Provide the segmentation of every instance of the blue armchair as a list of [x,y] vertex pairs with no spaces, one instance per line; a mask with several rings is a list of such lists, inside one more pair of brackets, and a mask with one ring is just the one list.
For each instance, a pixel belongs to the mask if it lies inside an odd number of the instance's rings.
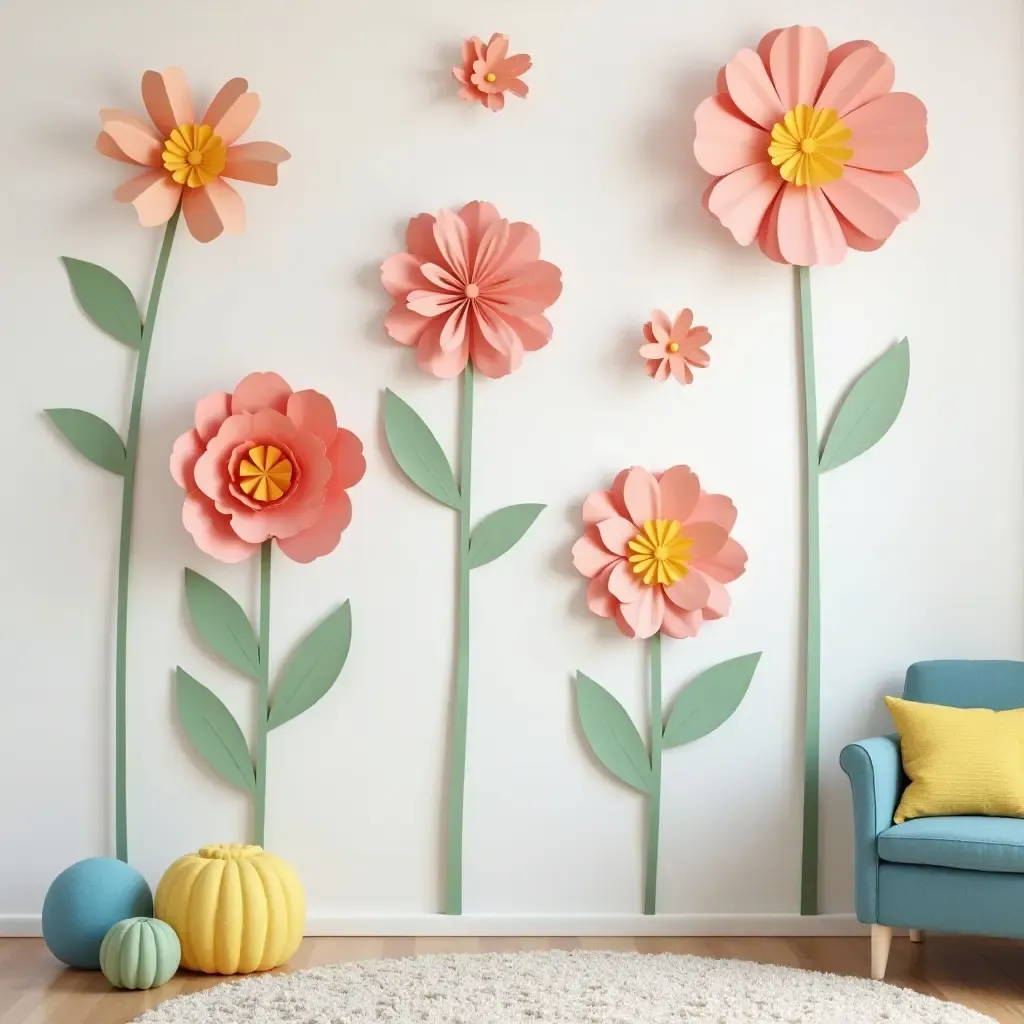
[[[903,775],[898,736],[884,736],[852,743],[841,750],[840,765],[851,781],[855,829],[855,895],[858,920],[871,925],[871,974],[878,980],[884,976],[893,926],[910,928],[912,941],[920,941],[924,929],[1024,938],[1024,820],[976,816],[918,818],[894,826],[893,815],[908,779]],[[1005,661],[933,661],[914,664],[908,669],[903,696],[908,700],[958,707],[980,707],[1002,710],[1024,707],[1024,663]]]

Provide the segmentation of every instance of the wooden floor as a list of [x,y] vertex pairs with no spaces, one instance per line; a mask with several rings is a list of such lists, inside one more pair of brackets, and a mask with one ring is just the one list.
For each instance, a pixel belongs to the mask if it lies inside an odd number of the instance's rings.
[[[648,952],[673,952],[741,959],[857,976],[867,976],[869,951],[868,938],[688,938],[684,939],[412,938],[307,938],[288,967],[293,970],[350,960],[406,956],[440,952],[469,952],[547,949],[609,949]],[[40,939],[0,939],[0,1020],[5,1024],[123,1024],[161,1001],[219,983],[222,979],[181,973],[160,989],[139,993],[112,991],[100,973],[67,970],[50,956]],[[922,945],[911,945],[906,938],[894,938],[886,980],[941,998],[963,1003],[1001,1022],[1024,1022],[1024,942],[928,936]]]

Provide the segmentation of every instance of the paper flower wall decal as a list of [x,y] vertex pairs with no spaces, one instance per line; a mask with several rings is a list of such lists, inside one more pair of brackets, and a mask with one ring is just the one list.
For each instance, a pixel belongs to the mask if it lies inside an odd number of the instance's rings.
[[684,308],[672,322],[662,310],[653,310],[652,319],[644,325],[645,344],[639,349],[639,353],[647,362],[647,373],[657,381],[667,381],[671,375],[683,385],[693,383],[692,367],[704,368],[710,364],[710,356],[703,348],[711,341],[711,335],[707,328],[702,326],[693,327],[693,312]]
[[862,40],[844,43],[830,51],[821,29],[797,26],[767,33],[754,50],[744,48],[719,73],[717,94],[702,101],[695,114],[697,129],[694,150],[698,163],[716,178],[705,195],[705,204],[743,246],[755,241],[772,260],[799,265],[840,263],[849,248],[876,250],[919,205],[918,193],[904,171],[918,162],[927,151],[926,111],[920,100],[911,94],[892,91],[895,73],[893,63],[875,44]]
[[329,399],[313,389],[296,392],[276,373],[253,373],[244,378],[231,394],[216,392],[198,401],[194,427],[177,438],[171,456],[171,473],[186,493],[182,521],[200,549],[223,562],[238,562],[254,555],[263,542],[274,539],[283,553],[296,562],[309,562],[334,550],[351,519],[351,502],[346,491],[360,481],[366,469],[361,442],[353,433],[337,426],[335,411]]
[[277,165],[290,158],[285,148],[270,142],[236,143],[252,123],[259,109],[259,96],[249,92],[245,78],[230,79],[221,89],[197,122],[193,100],[184,72],[172,66],[162,72],[146,71],[142,78],[142,97],[152,125],[124,110],[102,109],[102,128],[97,140],[98,151],[109,157],[149,169],[123,183],[114,193],[116,200],[133,203],[143,226],[157,226],[168,222],[180,204],[189,230],[199,242],[210,242],[223,232],[238,233],[245,229],[245,208],[240,194],[224,179],[228,178],[272,186],[278,183]]
[[587,604],[596,615],[613,619],[624,636],[649,640],[651,741],[647,747],[625,709],[608,691],[582,672],[577,672],[576,697],[581,723],[592,752],[607,770],[648,798],[644,913],[656,912],[662,764],[663,750],[705,737],[728,719],[743,700],[761,654],[733,658],[704,671],[677,696],[665,722],[662,700],[661,633],[678,638],[695,637],[704,622],[727,616],[732,602],[725,586],[745,573],[747,553],[731,535],[737,511],[728,497],[703,491],[698,478],[687,466],[678,465],[658,474],[636,466],[618,473],[609,489],[590,494],[583,506],[584,533],[572,548],[574,566],[588,579]]
[[387,257],[382,266],[382,282],[395,301],[384,323],[388,333],[399,343],[416,346],[419,367],[441,378],[457,377],[470,361],[485,377],[503,377],[519,368],[525,351],[534,351],[548,344],[553,329],[543,313],[561,295],[561,274],[557,266],[539,259],[540,241],[537,231],[527,223],[504,220],[492,204],[474,200],[455,212],[444,210],[435,215],[423,213],[409,220],[406,239],[408,252]]
[[697,107],[694,151],[698,163],[715,177],[703,196],[704,205],[746,246],[756,239],[762,252],[774,261],[796,265],[800,298],[804,416],[806,531],[804,820],[800,912],[817,914],[820,664],[819,474],[857,456],[881,439],[898,415],[909,382],[909,352],[906,338],[887,352],[860,377],[841,405],[824,450],[818,439],[809,266],[841,263],[849,248],[868,251],[879,248],[919,205],[917,190],[905,172],[923,157],[928,147],[925,106],[912,94],[892,91],[896,73],[891,59],[865,39],[846,42],[830,50],[820,28],[795,26],[766,33],[755,50],[743,49],[718,74],[717,92]]
[[185,571],[186,600],[195,631],[218,656],[257,683],[258,712],[255,752],[251,756],[242,732],[229,711],[207,687],[178,667],[176,694],[179,718],[195,749],[216,773],[254,798],[253,843],[264,845],[268,732],[304,712],[331,689],[346,662],[351,640],[351,612],[348,600],[322,620],[302,642],[280,670],[271,702],[269,662],[272,542],[293,561],[307,563],[334,550],[353,513],[347,491],[361,480],[366,468],[361,442],[351,431],[338,427],[334,407],[328,398],[315,390],[295,391],[276,373],[251,373],[231,393],[215,392],[197,402],[194,428],[183,433],[174,444],[170,459],[171,475],[186,492],[182,521],[200,549],[223,562],[236,562],[260,553],[260,607],[258,635],[240,605],[216,584],[190,569]]
[[463,65],[452,68],[453,77],[460,83],[459,97],[467,101],[477,101],[494,112],[504,109],[504,92],[509,91],[522,98],[528,94],[528,87],[520,78],[532,65],[530,56],[526,54],[508,55],[509,39],[501,33],[494,33],[487,44],[475,36],[463,41]]

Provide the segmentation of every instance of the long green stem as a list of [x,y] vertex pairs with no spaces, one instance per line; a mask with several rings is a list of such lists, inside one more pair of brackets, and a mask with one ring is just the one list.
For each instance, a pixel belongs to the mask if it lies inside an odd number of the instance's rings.
[[656,911],[656,903],[660,818],[663,736],[661,633],[655,633],[650,640],[650,727],[651,733],[650,748],[652,773],[650,792],[648,798],[648,814],[644,914],[653,915]]
[[471,361],[462,375],[464,383],[459,452],[461,505],[459,512],[458,590],[456,664],[452,732],[452,748],[449,786],[445,913],[455,915],[462,914],[463,823],[466,762],[469,682],[469,558],[472,454],[472,433],[474,372]]
[[260,560],[259,639],[259,666],[256,750],[255,766],[256,786],[253,832],[253,844],[264,846],[266,804],[267,746],[269,707],[271,578],[272,540],[266,540],[261,545]]
[[801,333],[802,369],[804,393],[805,471],[806,516],[805,587],[805,747],[801,889],[801,915],[818,914],[819,821],[820,667],[819,469],[819,452],[809,267],[798,267]]
[[126,776],[127,746],[126,711],[126,668],[129,576],[131,553],[134,495],[143,396],[156,316],[176,227],[180,216],[180,205],[167,223],[157,262],[139,346],[126,445],[126,456],[124,466],[118,561],[115,666],[115,849],[118,860],[128,861]]

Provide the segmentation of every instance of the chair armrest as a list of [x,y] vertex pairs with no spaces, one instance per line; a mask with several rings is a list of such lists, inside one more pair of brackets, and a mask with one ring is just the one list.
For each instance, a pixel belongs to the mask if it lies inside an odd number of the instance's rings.
[[854,867],[857,917],[862,922],[875,924],[878,920],[878,869],[877,836],[891,825],[904,783],[898,736],[885,736],[860,741],[847,745],[841,752],[840,765],[850,779],[853,800],[855,860]]

